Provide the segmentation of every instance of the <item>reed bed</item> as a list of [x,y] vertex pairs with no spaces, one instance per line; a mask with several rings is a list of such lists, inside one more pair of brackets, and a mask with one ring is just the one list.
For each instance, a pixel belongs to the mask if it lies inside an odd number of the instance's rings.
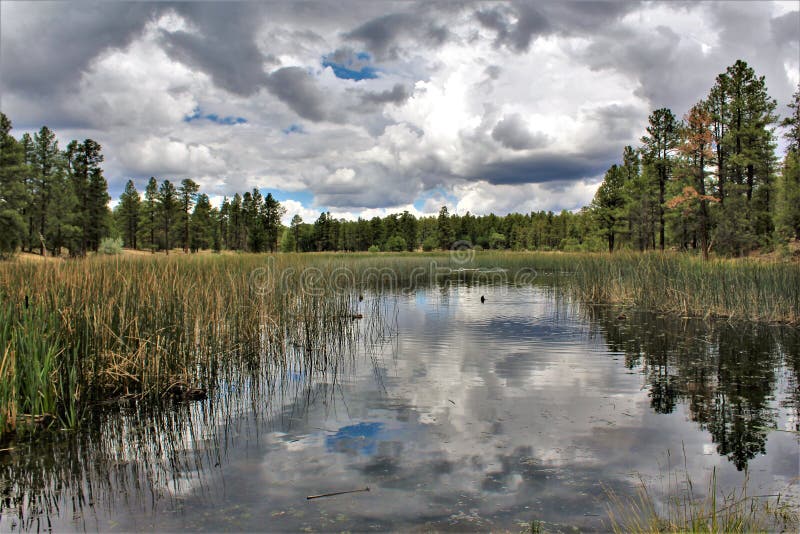
[[152,398],[184,395],[188,391],[207,393],[225,368],[233,364],[258,366],[266,359],[273,362],[285,361],[287,346],[298,347],[307,358],[307,365],[325,367],[332,352],[351,328],[358,298],[353,292],[336,292],[322,286],[320,291],[303,290],[300,279],[276,277],[277,267],[260,256],[245,255],[225,257],[132,258],[55,262],[44,265],[12,263],[0,265],[0,357],[0,429],[5,433],[16,431],[22,422],[27,427],[59,422],[63,426],[74,426],[87,406],[123,397]]
[[63,427],[75,427],[87,407],[126,396],[149,398],[184,395],[189,391],[210,391],[229,368],[260,367],[265,361],[284,367],[291,352],[302,355],[299,364],[306,370],[325,370],[361,316],[362,294],[389,294],[437,284],[548,284],[576,296],[582,302],[619,304],[683,315],[800,323],[800,268],[797,264],[715,260],[710,262],[679,254],[596,254],[456,251],[452,253],[221,255],[128,256],[70,261],[0,263],[0,434],[56,422]]
[[596,303],[618,303],[648,310],[705,318],[721,317],[735,320],[800,324],[800,267],[797,263],[771,262],[756,260],[715,260],[704,262],[698,258],[681,254],[645,254],[586,255],[577,259],[574,278],[570,283],[571,288],[581,301]]

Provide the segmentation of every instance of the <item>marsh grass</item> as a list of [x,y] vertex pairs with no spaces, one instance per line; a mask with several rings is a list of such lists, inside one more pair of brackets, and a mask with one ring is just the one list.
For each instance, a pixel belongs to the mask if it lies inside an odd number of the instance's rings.
[[0,265],[0,306],[2,351],[0,363],[0,422],[5,433],[17,430],[23,414],[33,417],[52,415],[64,426],[75,426],[84,407],[122,397],[156,398],[168,395],[179,386],[213,389],[222,370],[233,365],[243,367],[285,361],[287,346],[299,347],[307,366],[324,368],[354,325],[352,317],[357,303],[356,295],[324,288],[319,292],[303,291],[300,280],[280,280],[268,275],[254,281],[252,274],[264,269],[265,257],[243,255],[228,257],[113,258],[39,265],[16,263]]
[[653,489],[640,478],[635,494],[629,497],[622,497],[612,490],[606,488],[608,516],[612,530],[617,533],[652,533],[669,532],[728,533],[794,531],[800,526],[797,505],[793,505],[779,494],[769,495],[748,495],[748,477],[744,478],[742,485],[727,493],[721,493],[717,487],[716,469],[713,468],[703,495],[697,496],[691,476],[686,471],[683,480],[679,480],[676,475],[671,476],[667,495],[664,503],[660,504],[653,495]]
[[648,310],[705,318],[721,317],[736,320],[798,324],[800,320],[800,264],[757,260],[713,260],[705,262],[695,257],[679,254],[621,254],[611,255],[585,255],[577,259],[574,280],[570,283],[574,293],[583,301],[597,303],[616,303],[629,305]]
[[572,253],[460,252],[455,253],[222,255],[119,256],[41,263],[15,261],[0,264],[0,433],[14,432],[21,424],[49,414],[62,427],[75,427],[88,407],[122,397],[160,398],[187,387],[213,389],[227,369],[255,368],[265,364],[285,366],[292,351],[303,356],[296,364],[310,370],[324,370],[357,324],[366,304],[358,299],[365,293],[379,295],[434,285],[464,284],[549,285],[589,303],[613,303],[692,316],[800,323],[800,268],[796,264],[717,260],[709,262],[679,254],[629,254],[599,255]]

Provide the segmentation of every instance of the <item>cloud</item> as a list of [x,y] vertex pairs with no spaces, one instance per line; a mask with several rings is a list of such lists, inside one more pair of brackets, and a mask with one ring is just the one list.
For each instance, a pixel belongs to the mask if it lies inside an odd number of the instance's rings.
[[398,83],[393,86],[391,90],[387,90],[380,92],[366,92],[360,96],[364,103],[373,104],[384,104],[388,103],[395,104],[402,104],[409,98],[410,94],[407,89],[403,84]]
[[489,10],[481,10],[476,13],[477,20],[486,28],[496,32],[495,46],[505,46],[516,52],[522,52],[527,51],[532,39],[538,35],[547,33],[552,29],[548,20],[533,4],[522,3],[513,11],[504,6],[496,7]]
[[315,79],[307,70],[300,67],[284,67],[270,74],[267,80],[267,88],[301,117],[316,122],[328,120],[341,120],[328,105],[329,98],[322,90]]
[[770,24],[773,37],[776,43],[782,45],[800,41],[800,11],[796,10],[771,19]]
[[264,68],[265,56],[259,48],[256,39],[256,34],[265,15],[261,6],[254,3],[219,3],[209,2],[191,3],[176,3],[172,8],[190,23],[190,27],[172,32],[164,31],[162,36],[166,51],[175,59],[199,69],[211,76],[216,85],[230,92],[245,96],[255,94],[267,82]]
[[512,184],[539,183],[559,181],[573,181],[590,178],[599,175],[607,169],[609,158],[593,157],[577,153],[570,154],[554,153],[545,153],[528,156],[489,162],[478,166],[474,169],[469,178],[473,180],[484,180],[493,184]]
[[17,136],[46,124],[55,129],[62,143],[91,136],[103,146],[111,195],[119,196],[128,177],[195,178],[213,195],[228,195],[258,187],[282,190],[304,210],[323,208],[352,217],[415,206],[422,212],[436,211],[442,202],[459,209],[507,211],[577,207],[589,201],[602,173],[620,158],[625,144],[637,145],[651,110],[667,106],[679,117],[708,92],[716,75],[741,57],[763,76],[783,115],[800,76],[797,5],[756,2],[650,3],[624,2],[354,3],[337,3],[64,3],[0,2],[0,91],[3,111],[12,118]]
[[360,42],[379,59],[398,59],[403,45],[412,40],[433,47],[442,45],[449,38],[450,33],[444,25],[437,25],[426,19],[421,15],[409,13],[392,13],[375,18],[362,24],[344,35],[348,39]]
[[492,129],[491,137],[502,145],[513,150],[522,150],[542,147],[546,145],[548,140],[546,135],[540,132],[533,134],[529,131],[521,116],[517,114],[506,116]]

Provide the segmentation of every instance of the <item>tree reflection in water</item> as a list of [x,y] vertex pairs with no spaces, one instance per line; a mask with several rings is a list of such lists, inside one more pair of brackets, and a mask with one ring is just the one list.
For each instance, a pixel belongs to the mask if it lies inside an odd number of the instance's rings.
[[640,370],[647,380],[651,407],[655,412],[665,414],[675,411],[679,403],[686,403],[692,420],[710,433],[719,454],[727,457],[741,471],[756,455],[765,453],[766,435],[777,426],[776,410],[770,403],[774,398],[778,372],[784,362],[791,372],[790,397],[783,402],[800,414],[800,397],[797,386],[797,377],[800,370],[800,333],[794,328],[766,325],[705,321],[631,312],[627,320],[618,320],[618,311],[605,307],[588,308],[593,324],[602,334],[610,351],[625,353],[625,367]]

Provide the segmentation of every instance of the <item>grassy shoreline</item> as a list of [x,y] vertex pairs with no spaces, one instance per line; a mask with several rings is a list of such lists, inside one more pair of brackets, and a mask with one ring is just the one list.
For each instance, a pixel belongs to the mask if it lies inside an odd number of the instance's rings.
[[359,295],[366,291],[385,293],[456,280],[480,283],[550,284],[586,303],[616,305],[696,317],[800,324],[800,264],[741,260],[706,261],[680,254],[607,254],[468,251],[462,253],[369,253],[174,255],[165,256],[133,255],[44,262],[14,261],[0,263],[0,435],[16,430],[18,424],[59,422],[62,427],[76,426],[82,410],[96,402],[119,396],[158,397],[192,388],[210,388],[227,367],[286,361],[287,347],[305,347],[304,360],[309,367],[324,366],[332,346],[341,345],[359,311]]

